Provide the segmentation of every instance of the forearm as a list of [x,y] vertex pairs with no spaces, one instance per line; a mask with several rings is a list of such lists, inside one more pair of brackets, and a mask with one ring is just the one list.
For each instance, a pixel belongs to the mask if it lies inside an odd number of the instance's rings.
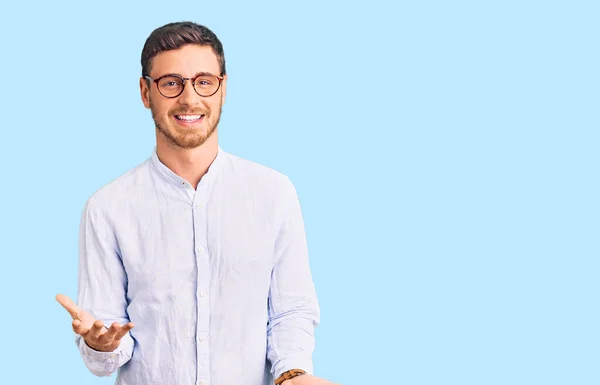
[[301,369],[313,375],[313,365],[312,356],[315,346],[315,341],[314,334],[315,326],[318,322],[318,307],[315,302],[312,306],[306,306],[280,314],[270,320],[267,333],[268,343],[268,358],[272,364],[272,373],[275,379],[284,372],[291,369]]

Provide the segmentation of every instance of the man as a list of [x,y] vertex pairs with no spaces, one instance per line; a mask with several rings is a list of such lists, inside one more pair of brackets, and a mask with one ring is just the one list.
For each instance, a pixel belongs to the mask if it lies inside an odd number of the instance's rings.
[[319,308],[310,271],[302,216],[295,188],[287,177],[271,169],[224,152],[218,144],[218,124],[226,93],[227,78],[222,44],[212,31],[202,25],[186,22],[168,24],[152,32],[144,46],[141,59],[142,75],[139,82],[142,101],[151,111],[155,124],[156,146],[150,158],[94,193],[86,203],[81,220],[78,305],[61,293],[56,298],[72,316],[76,341],[85,364],[94,375],[107,376],[118,370],[116,383],[122,385],[267,385],[319,385],[332,383],[313,376],[314,328],[319,324]]

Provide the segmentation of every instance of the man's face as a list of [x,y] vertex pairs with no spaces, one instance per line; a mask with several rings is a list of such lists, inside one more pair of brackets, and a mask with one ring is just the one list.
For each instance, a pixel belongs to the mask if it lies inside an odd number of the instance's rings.
[[[191,149],[202,145],[216,130],[220,119],[221,109],[225,99],[226,81],[226,76],[219,89],[214,95],[207,97],[200,96],[194,89],[190,81],[186,80],[183,92],[175,98],[166,98],[160,94],[155,82],[149,82],[144,78],[140,78],[140,91],[145,107],[150,109],[159,135],[178,148]],[[190,44],[175,50],[162,52],[153,58],[149,77],[156,79],[167,74],[177,74],[185,78],[193,78],[200,73],[208,73],[220,76],[220,70],[217,57],[209,46]]]

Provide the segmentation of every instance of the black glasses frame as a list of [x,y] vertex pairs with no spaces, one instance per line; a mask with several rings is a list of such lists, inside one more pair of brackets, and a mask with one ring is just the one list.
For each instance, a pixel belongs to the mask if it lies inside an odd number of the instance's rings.
[[[194,90],[199,96],[204,97],[208,97],[212,96],[218,92],[221,87],[224,77],[215,75],[210,73],[202,73],[193,78],[185,78],[177,74],[167,74],[155,79],[147,75],[143,77],[156,83],[157,89],[162,96],[166,98],[174,98],[178,97],[182,94],[184,90],[186,85],[186,81],[190,81]],[[167,77],[175,77],[181,80],[183,85],[180,91],[177,95],[171,96],[167,96],[162,93],[159,86],[159,81]],[[219,83],[216,89],[213,93],[206,95],[200,93],[195,87],[195,81],[200,77],[209,75],[216,77]]]

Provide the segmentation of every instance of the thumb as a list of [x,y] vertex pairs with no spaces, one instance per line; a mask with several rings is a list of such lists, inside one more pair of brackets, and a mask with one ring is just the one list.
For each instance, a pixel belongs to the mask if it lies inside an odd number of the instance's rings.
[[79,309],[76,305],[73,300],[72,300],[67,296],[63,294],[57,294],[55,298],[63,308],[65,308],[69,313],[74,320],[77,319],[81,320],[79,314],[80,310]]
[[84,328],[90,328],[97,319],[91,314],[77,306],[70,298],[62,294],[58,294],[55,299],[68,311],[71,316],[73,320],[79,321]]

